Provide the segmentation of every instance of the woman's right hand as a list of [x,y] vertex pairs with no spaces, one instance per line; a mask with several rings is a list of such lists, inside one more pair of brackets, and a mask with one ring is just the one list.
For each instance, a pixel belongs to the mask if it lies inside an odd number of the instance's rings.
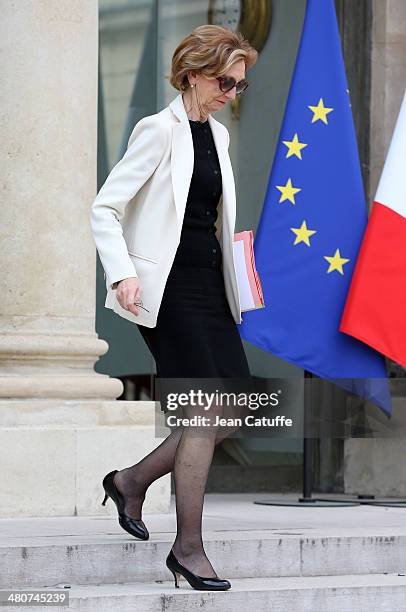
[[139,309],[134,302],[141,302],[141,288],[139,279],[135,277],[129,277],[118,282],[116,292],[116,297],[121,307],[137,316],[139,315]]

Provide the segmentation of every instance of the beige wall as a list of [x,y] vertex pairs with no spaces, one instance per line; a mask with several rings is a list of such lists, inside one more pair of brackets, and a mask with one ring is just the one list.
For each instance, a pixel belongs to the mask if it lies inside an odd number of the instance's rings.
[[[373,0],[372,58],[371,77],[370,189],[371,199],[373,200],[390,143],[406,85],[406,0]],[[378,497],[406,497],[404,453],[406,432],[406,397],[396,395],[393,399],[393,411],[390,427],[392,433],[387,438],[365,439],[350,439],[345,441],[344,458],[344,470],[345,492],[351,494],[372,494]],[[405,370],[392,364],[390,369],[395,369],[400,376],[404,376]]]
[[406,0],[373,0],[373,8],[371,86],[371,100],[370,169],[370,193],[373,200],[388,149],[403,95],[406,85]]

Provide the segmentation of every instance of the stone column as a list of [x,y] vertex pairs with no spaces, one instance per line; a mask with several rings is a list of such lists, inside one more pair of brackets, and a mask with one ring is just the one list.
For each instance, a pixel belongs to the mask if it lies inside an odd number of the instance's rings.
[[1,268],[0,357],[0,398],[115,398],[122,393],[122,381],[93,372],[94,362],[108,350],[107,343],[96,336],[95,329],[95,248],[89,229],[88,212],[96,192],[98,17],[98,0],[25,0],[21,2],[1,0],[0,47],[1,94],[0,103],[0,129],[2,135],[0,253]]
[[[109,346],[95,334],[95,304],[96,252],[89,224],[89,210],[96,193],[97,147],[98,0],[0,0],[1,19],[0,24],[0,128],[2,136],[0,247],[1,274],[0,347],[0,463],[6,484],[0,497],[0,517],[83,515],[117,516],[115,505],[100,506],[103,497],[102,478],[107,472],[131,465],[155,448],[159,441],[155,435],[154,402],[115,401],[122,391],[122,381],[94,372],[93,365]],[[152,484],[143,511],[162,512],[168,509],[170,498],[170,474]]]

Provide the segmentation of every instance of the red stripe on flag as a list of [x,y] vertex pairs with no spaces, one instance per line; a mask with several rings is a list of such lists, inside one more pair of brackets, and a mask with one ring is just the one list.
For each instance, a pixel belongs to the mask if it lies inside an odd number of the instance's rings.
[[369,345],[402,366],[406,367],[406,219],[388,207],[377,202],[374,202],[357,260],[339,329]]

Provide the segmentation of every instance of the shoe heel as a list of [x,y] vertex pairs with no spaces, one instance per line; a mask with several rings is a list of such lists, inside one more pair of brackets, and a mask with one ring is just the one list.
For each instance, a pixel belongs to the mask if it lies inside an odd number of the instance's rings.
[[106,505],[106,502],[109,496],[107,493],[106,493],[103,501],[101,505],[104,506]]
[[172,570],[171,571],[174,577],[175,583],[175,587],[178,588],[179,588],[178,580],[180,579],[180,573],[176,572]]

